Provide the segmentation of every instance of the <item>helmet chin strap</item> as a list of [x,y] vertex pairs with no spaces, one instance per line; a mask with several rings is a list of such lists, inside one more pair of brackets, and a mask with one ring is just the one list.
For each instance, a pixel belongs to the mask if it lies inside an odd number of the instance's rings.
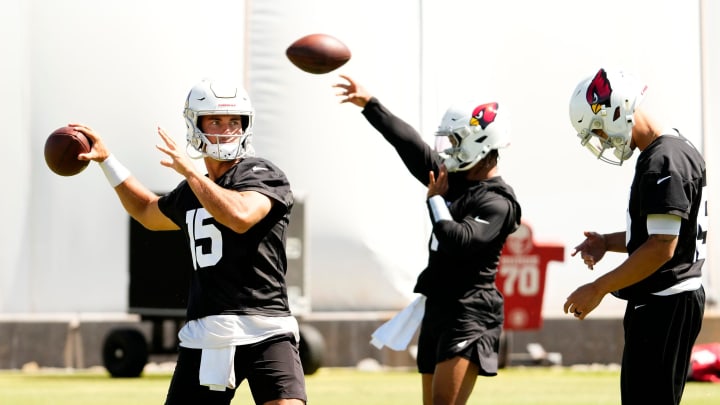
[[226,144],[205,144],[205,155],[216,160],[225,161],[230,161],[241,158],[245,156],[245,151],[240,143]]
[[612,149],[613,155],[616,160],[604,156],[604,151],[610,151],[610,148],[604,150],[597,156],[600,161],[614,165],[621,166],[625,160],[627,160],[633,155],[633,150],[627,145],[621,145],[620,147],[616,147]]
[[196,159],[207,157],[221,161],[230,161],[247,157],[251,157],[255,156],[255,151],[251,141],[252,133],[241,135],[241,139],[237,142],[229,143],[211,143],[208,138],[209,135],[197,130],[195,139],[202,139],[198,146],[192,142],[188,142],[187,148],[191,147],[197,153],[190,153],[188,149],[188,154],[191,158]]
[[620,161],[620,165],[624,161],[629,159],[632,155],[634,151],[630,148],[628,144],[626,144],[621,147],[615,147],[614,150],[614,154],[616,158]]
[[197,150],[190,142],[186,142],[186,151],[188,155],[191,159],[200,159],[204,157],[203,154],[198,151]]
[[471,169],[481,162],[482,158],[474,163],[470,163],[458,160],[456,157],[451,156],[444,159],[443,163],[448,171],[449,172],[454,172],[467,171]]
[[458,171],[461,162],[460,162],[453,157],[448,157],[444,159],[443,163],[448,171],[449,172],[454,172]]

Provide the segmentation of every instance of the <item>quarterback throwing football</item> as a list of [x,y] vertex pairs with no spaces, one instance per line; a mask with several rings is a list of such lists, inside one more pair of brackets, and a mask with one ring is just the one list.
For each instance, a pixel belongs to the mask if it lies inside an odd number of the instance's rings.
[[442,119],[437,132],[439,150],[432,149],[410,125],[394,115],[350,77],[341,75],[345,82],[336,84],[342,102],[348,102],[363,108],[362,113],[395,149],[411,174],[428,188],[426,204],[433,225],[427,266],[419,275],[414,291],[426,297],[418,344],[417,364],[422,380],[423,404],[465,404],[471,394],[478,375],[493,376],[497,375],[499,343],[503,322],[503,299],[494,283],[501,251],[507,237],[520,226],[521,210],[513,189],[498,175],[498,150],[509,144],[509,116],[505,106],[494,102],[474,103],[450,107]]
[[187,142],[204,160],[207,174],[200,174],[187,154],[184,145],[180,148],[164,130],[157,129],[163,144],[157,147],[167,157],[160,163],[185,177],[183,181],[167,195],[159,196],[147,189],[109,151],[99,135],[93,129],[81,124],[71,125],[92,140],[93,148],[81,158],[98,162],[128,213],[149,230],[183,230],[191,251],[193,270],[187,310],[187,322],[179,333],[180,346],[177,362],[165,404],[230,404],[238,384],[247,379],[256,404],[275,405],[304,404],[306,400],[304,377],[298,350],[299,333],[297,322],[290,312],[285,279],[286,265],[285,242],[293,198],[289,182],[283,172],[270,161],[255,156],[251,143],[254,112],[249,98],[241,87],[216,81],[204,80],[191,89],[187,97],[184,112],[187,129]]

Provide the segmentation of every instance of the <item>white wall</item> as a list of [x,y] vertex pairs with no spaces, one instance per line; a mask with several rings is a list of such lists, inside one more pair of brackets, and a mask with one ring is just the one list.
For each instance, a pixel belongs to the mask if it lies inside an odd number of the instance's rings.
[[[2,42],[6,63],[0,64],[0,82],[11,97],[0,98],[0,107],[17,151],[0,160],[4,189],[11,192],[0,201],[8,223],[0,238],[0,312],[123,312],[127,306],[127,217],[96,166],[72,178],[61,178],[48,171],[41,156],[45,136],[68,121],[83,121],[98,129],[125,164],[152,189],[167,191],[181,179],[160,164],[155,129],[159,124],[183,142],[182,103],[189,88],[204,76],[235,75],[245,80],[257,110],[255,143],[259,152],[275,161],[286,171],[296,191],[308,198],[313,305],[317,309],[393,309],[407,302],[416,274],[423,267],[428,230],[423,188],[410,177],[392,151],[352,105],[338,105],[331,87],[337,75],[310,75],[296,69],[285,60],[284,50],[294,39],[311,32],[333,33],[351,47],[353,59],[338,71],[357,78],[396,113],[431,137],[444,108],[457,97],[495,95],[511,105],[513,113],[514,144],[502,154],[501,171],[515,188],[537,240],[563,243],[567,251],[566,263],[550,265],[544,307],[546,317],[559,316],[565,297],[578,285],[600,275],[622,259],[610,256],[593,274],[568,255],[586,230],[613,231],[624,228],[624,212],[634,159],[619,168],[597,162],[581,148],[567,119],[567,100],[576,83],[601,67],[623,67],[644,79],[651,88],[645,104],[700,145],[703,130],[717,132],[720,126],[706,106],[718,106],[718,43],[706,42],[706,92],[701,92],[699,4],[695,2],[639,0],[596,3],[558,0],[549,4],[522,0],[498,2],[448,0],[443,2],[331,1],[257,1],[248,3],[233,1],[129,1],[110,3],[81,0],[5,0],[0,35],[16,40]],[[623,303],[608,297],[597,311],[597,316],[617,316]],[[705,21],[718,21],[720,10],[712,1],[704,2]],[[718,38],[717,29],[705,24],[710,38]],[[713,266],[714,280],[720,279],[720,272]]]
[[28,271],[31,240],[28,224],[32,211],[29,206],[32,190],[33,160],[37,160],[38,154],[32,154],[33,139],[29,134],[29,121],[30,103],[28,87],[30,76],[26,70],[29,62],[27,31],[29,17],[27,3],[17,0],[3,3],[3,11],[0,15],[0,49],[4,57],[0,66],[0,86],[3,90],[4,96],[0,102],[0,116],[3,120],[5,145],[12,145],[0,161],[0,185],[4,191],[0,203],[0,210],[3,214],[4,224],[0,233],[0,311],[6,310],[11,303],[21,301],[24,308],[28,308],[25,299],[30,293]]
[[[412,122],[418,122],[419,84],[418,58],[421,44],[418,34],[420,23],[418,3],[370,1],[356,2],[317,0],[312,2],[268,1],[253,1],[249,31],[249,87],[258,110],[254,141],[257,148],[284,168],[295,190],[307,196],[308,221],[311,237],[309,264],[312,274],[310,285],[313,308],[338,310],[399,308],[409,302],[417,273],[425,265],[427,236],[422,186],[411,179],[392,149],[362,118],[358,107],[339,104],[331,85],[338,81],[337,73],[350,72],[370,78],[381,78],[387,101],[394,102],[400,112]],[[326,32],[342,40],[353,52],[352,59],[335,74],[313,75],[300,71],[288,62],[284,53],[287,46],[300,37],[314,32]],[[401,72],[394,69],[399,65],[414,66]],[[392,26],[392,36],[386,35]]]
[[56,128],[75,121],[84,122],[98,130],[116,155],[150,188],[166,192],[181,179],[173,172],[159,165],[161,154],[153,147],[159,142],[155,128],[162,125],[180,142],[184,142],[183,102],[190,87],[205,76],[232,75],[243,78],[243,61],[245,4],[237,1],[157,1],[127,0],[120,2],[25,0],[4,0],[11,10],[2,29],[12,30],[4,37],[13,48],[3,57],[13,71],[1,78],[15,98],[3,97],[1,110],[14,119],[4,119],[14,129],[4,135],[14,139],[12,148],[17,151],[0,160],[4,172],[14,174],[4,177],[10,191],[2,200],[3,211],[10,225],[2,235],[0,282],[0,312],[121,312],[127,309],[128,259],[128,217],[95,164],[75,177],[58,177],[47,169],[42,154],[45,138]]

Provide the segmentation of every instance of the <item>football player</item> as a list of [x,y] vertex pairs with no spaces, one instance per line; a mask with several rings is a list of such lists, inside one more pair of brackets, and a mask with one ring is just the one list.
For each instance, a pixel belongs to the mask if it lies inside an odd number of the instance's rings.
[[608,292],[627,301],[624,319],[625,339],[621,373],[621,395],[623,404],[679,404],[683,393],[693,345],[700,330],[704,311],[705,295],[701,280],[701,270],[705,259],[707,223],[706,172],[704,159],[692,144],[676,129],[662,125],[640,106],[647,90],[646,86],[625,72],[600,69],[597,73],[581,81],[573,92],[570,101],[570,119],[583,145],[598,159],[618,165],[629,159],[635,149],[639,150],[627,210],[627,226],[625,231],[605,234],[585,232],[586,239],[576,247],[573,256],[578,253],[591,270],[608,251],[628,253],[627,258],[617,267],[590,283],[581,286],[569,295],[564,305],[564,311],[582,320],[597,306]]
[[93,142],[92,150],[80,158],[98,162],[128,213],[149,230],[183,230],[194,262],[187,311],[187,322],[179,332],[179,354],[165,404],[229,404],[239,384],[246,378],[257,404],[304,404],[306,400],[304,377],[298,350],[299,334],[298,325],[289,308],[285,276],[287,263],[285,249],[286,235],[293,199],[290,185],[284,173],[270,161],[255,156],[251,143],[254,113],[249,97],[241,87],[217,81],[204,80],[191,89],[185,103],[184,116],[187,128],[187,144],[204,162],[208,174],[199,172],[183,147],[179,146],[162,128],[157,129],[163,144],[156,147],[167,156],[160,163],[183,176],[184,180],[168,194],[159,196],[149,190],[110,152],[97,132],[85,125],[71,124]]
[[494,283],[501,251],[507,237],[520,226],[521,209],[512,188],[500,177],[497,164],[500,149],[509,145],[509,116],[506,106],[494,102],[472,103],[450,107],[443,116],[437,132],[436,148],[430,147],[410,125],[394,115],[364,88],[348,76],[340,75],[345,81],[335,84],[342,103],[352,103],[362,108],[362,113],[369,122],[395,149],[411,174],[428,188],[426,204],[433,225],[427,266],[418,277],[414,290],[426,298],[418,342],[417,365],[421,375],[424,404],[465,404],[471,394],[478,375],[493,376],[497,375],[499,343],[503,322],[503,299]]

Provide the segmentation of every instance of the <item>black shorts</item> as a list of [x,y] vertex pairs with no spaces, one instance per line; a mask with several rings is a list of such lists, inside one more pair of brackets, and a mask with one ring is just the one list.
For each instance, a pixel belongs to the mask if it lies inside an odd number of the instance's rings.
[[419,373],[434,374],[436,364],[458,356],[468,359],[479,367],[478,374],[484,376],[497,376],[499,345],[503,322],[503,297],[496,289],[483,289],[470,296],[453,302],[438,303],[429,297],[426,302],[425,314],[422,321],[418,343],[417,365]]
[[628,300],[624,319],[625,341],[621,370],[621,393],[623,405],[666,404],[679,404],[684,388],[690,362],[691,351],[700,330],[704,312],[705,294],[703,288],[670,296],[654,296],[641,300]]
[[[234,368],[237,387],[246,379],[256,404],[262,404],[268,401],[279,399],[300,399],[307,402],[303,369],[300,360],[298,347],[293,335],[279,335],[258,343],[236,347]],[[227,389],[223,391],[213,391],[199,384],[199,373],[201,354],[201,349],[192,349],[180,347],[176,367],[169,388],[165,404],[170,405],[198,404],[217,405],[226,405],[230,403],[235,394],[235,389]]]

